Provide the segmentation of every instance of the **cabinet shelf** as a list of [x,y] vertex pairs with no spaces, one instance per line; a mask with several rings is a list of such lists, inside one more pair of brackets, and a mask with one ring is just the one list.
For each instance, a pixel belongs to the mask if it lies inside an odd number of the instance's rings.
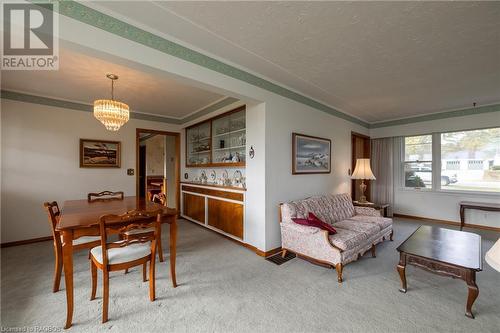
[[246,128],[241,128],[243,129],[240,129],[232,131],[219,134],[213,136],[213,138],[215,138],[225,136],[232,134],[241,132],[246,131]]
[[[246,145],[240,145],[245,141],[246,131],[245,116],[246,108],[243,106],[186,128],[185,143],[186,141],[186,167],[210,167],[221,166],[228,167],[245,165],[245,152]],[[223,160],[230,156],[230,151],[238,151],[241,162],[213,162]],[[218,142],[219,139],[224,142],[227,147],[221,148],[216,148],[223,142]],[[234,129],[223,133],[214,134],[221,131]],[[190,140],[199,136],[203,137],[196,140]],[[191,151],[197,149],[207,149],[202,151]],[[210,136],[206,136],[208,132]]]
[[246,145],[240,145],[242,146],[238,146],[230,147],[220,148],[214,149],[214,151],[218,151],[235,150],[240,150],[246,148]]

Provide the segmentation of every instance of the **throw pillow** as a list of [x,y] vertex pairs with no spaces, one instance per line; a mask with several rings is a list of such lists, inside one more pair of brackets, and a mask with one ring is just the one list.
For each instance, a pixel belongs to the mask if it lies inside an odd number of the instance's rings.
[[324,230],[328,230],[330,235],[336,234],[336,230],[334,227],[318,218],[316,215],[311,212],[309,212],[308,220],[313,222],[318,227]]

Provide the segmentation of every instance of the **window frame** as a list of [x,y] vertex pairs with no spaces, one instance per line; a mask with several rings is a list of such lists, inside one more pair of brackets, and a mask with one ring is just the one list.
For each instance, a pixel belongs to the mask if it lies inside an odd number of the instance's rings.
[[[415,191],[433,191],[435,182],[434,179],[434,167],[435,169],[434,162],[434,134],[420,134],[418,135],[409,135],[402,137],[401,143],[401,147],[400,170],[400,187],[406,190]],[[405,161],[406,150],[406,146],[405,139],[408,137],[429,136],[427,135],[431,135],[432,160],[427,160],[419,161],[421,160],[413,161]],[[431,163],[431,183],[432,181],[431,187],[407,187],[406,184],[405,166],[409,163],[416,163],[414,162],[421,163]]]
[[[500,196],[500,192],[489,191],[465,190],[456,190],[442,189],[441,186],[441,134],[459,132],[473,131],[497,128],[500,126],[494,126],[490,127],[465,129],[463,129],[419,134],[405,135],[400,137],[399,148],[399,166],[397,172],[399,172],[399,190],[418,192],[433,192],[448,195],[462,196],[466,195],[475,196],[485,196],[498,197]],[[432,135],[432,186],[428,188],[410,187],[405,187],[405,174],[404,170],[405,162],[405,137],[425,136],[423,135]],[[421,162],[430,162],[428,161],[418,161]]]

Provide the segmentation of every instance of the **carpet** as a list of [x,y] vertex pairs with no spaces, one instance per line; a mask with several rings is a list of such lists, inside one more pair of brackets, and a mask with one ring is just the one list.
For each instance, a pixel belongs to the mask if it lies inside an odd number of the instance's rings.
[[[112,271],[110,281],[109,323],[101,324],[102,298],[102,284],[100,271],[96,301],[90,301],[90,271],[86,251],[77,253],[74,260],[75,308],[72,327],[69,332],[324,332],[500,332],[500,274],[484,263],[484,271],[477,274],[477,283],[481,291],[473,309],[477,319],[470,319],[464,316],[467,289],[464,281],[438,276],[411,266],[407,267],[408,291],[405,295],[398,291],[400,280],[395,268],[399,258],[395,248],[419,226],[415,221],[395,219],[395,242],[386,241],[377,246],[377,257],[372,259],[369,253],[356,262],[347,265],[344,270],[344,283],[338,284],[335,270],[323,268],[300,259],[294,259],[280,266],[267,261],[247,249],[212,232],[183,220],[179,220],[177,271],[178,288],[171,287],[168,259],[157,266],[156,301],[150,302],[148,298],[148,283],[142,283],[141,267],[133,268],[128,275]],[[52,293],[53,265],[53,251],[51,241],[1,249],[1,328],[36,326],[61,328],[65,321],[66,306],[63,279],[59,293]],[[481,232],[484,252],[491,247],[499,233]],[[163,228],[165,258],[168,258],[168,228]]]

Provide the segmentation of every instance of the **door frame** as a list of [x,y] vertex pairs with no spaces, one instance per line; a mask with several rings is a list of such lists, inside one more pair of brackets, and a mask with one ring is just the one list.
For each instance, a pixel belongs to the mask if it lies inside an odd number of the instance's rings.
[[139,133],[147,133],[171,136],[175,136],[175,172],[176,194],[176,208],[179,213],[180,209],[180,166],[181,162],[180,149],[180,133],[160,130],[147,129],[141,128],[136,128],[136,191],[136,195],[138,198],[140,194],[139,185],[139,150],[140,140]]
[[[360,138],[365,140],[364,145],[368,152],[368,158],[372,159],[371,158],[371,137],[357,132],[351,131],[351,167],[350,176],[354,171],[356,163],[355,150],[355,146],[354,142],[355,138]],[[356,200],[355,195],[356,180],[352,179],[351,182],[351,196],[352,200]],[[370,180],[366,180],[365,182],[366,186],[367,184],[366,195],[369,202],[371,200],[370,187],[371,187]]]

